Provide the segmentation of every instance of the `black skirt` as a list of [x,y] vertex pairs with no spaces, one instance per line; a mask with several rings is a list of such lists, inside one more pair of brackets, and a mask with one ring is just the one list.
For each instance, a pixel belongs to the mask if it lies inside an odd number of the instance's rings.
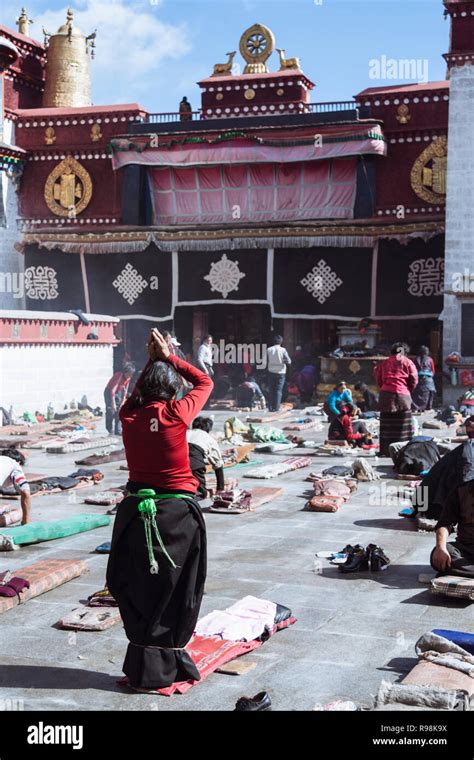
[[139,497],[129,495],[118,506],[107,570],[107,585],[118,604],[129,643],[123,667],[131,686],[147,689],[163,688],[175,682],[200,678],[197,668],[184,648],[193,634],[198,617],[204,589],[207,565],[206,528],[200,507],[193,498],[169,498],[156,500],[156,523],[166,550],[178,567],[174,568],[166,558],[153,535],[153,552],[159,566],[158,574],[151,574],[143,521],[138,510]]

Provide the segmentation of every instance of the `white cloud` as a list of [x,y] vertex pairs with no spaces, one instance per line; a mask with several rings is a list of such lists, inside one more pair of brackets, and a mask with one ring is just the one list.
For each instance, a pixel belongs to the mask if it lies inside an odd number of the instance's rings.
[[[95,104],[111,104],[119,102],[134,102],[144,95],[148,97],[158,77],[163,80],[175,61],[186,55],[191,48],[190,36],[185,23],[176,25],[161,21],[157,14],[157,4],[131,2],[127,0],[83,0],[74,11],[74,23],[86,36],[97,29],[95,59],[91,65],[94,99]],[[62,10],[46,12],[35,17],[35,27],[36,37],[43,25],[49,32],[54,32],[65,22],[67,9],[67,4]]]

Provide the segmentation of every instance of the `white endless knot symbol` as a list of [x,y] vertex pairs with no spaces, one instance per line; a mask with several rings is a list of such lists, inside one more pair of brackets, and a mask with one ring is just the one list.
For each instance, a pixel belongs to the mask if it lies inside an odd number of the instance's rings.
[[129,262],[121,272],[112,283],[113,285],[127,302],[132,305],[146,287],[148,287],[148,283]]
[[44,266],[33,267],[32,265],[25,270],[25,288],[26,294],[30,299],[37,300],[52,300],[57,298],[59,294],[58,288],[57,275],[56,271],[50,267]]
[[343,282],[322,258],[305,277],[300,282],[313,297],[322,305]]
[[211,291],[216,291],[222,294],[225,299],[231,291],[238,291],[240,280],[247,275],[239,270],[238,262],[229,260],[224,253],[219,261],[211,263],[211,268],[209,274],[203,277],[211,284]]
[[440,257],[436,258],[431,257],[424,259],[419,259],[412,262],[409,267],[408,276],[408,292],[413,296],[417,297],[442,295],[444,278],[444,259]]

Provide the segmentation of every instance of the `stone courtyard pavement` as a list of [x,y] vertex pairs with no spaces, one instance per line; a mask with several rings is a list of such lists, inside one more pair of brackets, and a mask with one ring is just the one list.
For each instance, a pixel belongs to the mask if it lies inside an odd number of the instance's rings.
[[[428,562],[435,535],[417,532],[413,521],[398,517],[398,503],[377,504],[369,492],[374,484],[360,483],[356,495],[335,514],[318,514],[302,511],[309,485],[303,481],[311,470],[319,472],[346,459],[314,457],[312,465],[268,482],[244,478],[245,467],[227,472],[238,477],[241,486],[264,485],[283,486],[283,496],[252,513],[239,515],[206,514],[209,550],[208,576],[201,614],[226,607],[249,593],[290,607],[298,621],[244,658],[257,666],[242,677],[215,673],[185,694],[170,698],[130,693],[117,686],[127,642],[120,624],[104,632],[67,632],[54,627],[57,621],[104,584],[107,556],[94,554],[95,546],[110,539],[112,526],[0,555],[0,569],[14,569],[45,558],[79,558],[86,561],[91,572],[0,616],[0,700],[21,700],[25,710],[232,710],[238,697],[268,690],[275,710],[310,710],[335,699],[352,700],[364,708],[370,708],[382,679],[397,680],[417,663],[413,645],[421,634],[436,627],[473,631],[473,606],[432,596],[418,580],[419,573],[432,573]],[[347,544],[381,544],[392,561],[388,571],[344,576],[326,560],[318,561],[314,553],[323,550],[339,550]],[[76,492],[33,498],[33,515],[35,520],[49,520],[83,512],[104,513],[107,507],[85,505],[82,500],[94,490],[94,486]],[[74,460],[91,453],[53,455],[31,450],[26,471],[66,475],[75,470]],[[119,462],[99,466],[106,478],[95,490],[125,484],[127,473],[119,470]],[[388,459],[371,460],[385,478],[392,474]],[[220,431],[228,413],[216,412],[215,431]],[[260,454],[257,459],[267,462],[278,461],[281,455]],[[326,437],[326,430],[306,437],[320,441]],[[381,483],[395,485],[395,481],[383,479]]]

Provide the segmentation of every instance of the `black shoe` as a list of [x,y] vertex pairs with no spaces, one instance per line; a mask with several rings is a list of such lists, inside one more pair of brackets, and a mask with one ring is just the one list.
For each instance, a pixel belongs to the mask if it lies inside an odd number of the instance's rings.
[[239,698],[236,703],[235,710],[233,711],[263,711],[271,709],[271,699],[267,692],[264,691],[259,693],[252,698],[244,697]]
[[390,560],[384,552],[382,548],[371,543],[367,548],[367,553],[370,565],[370,571],[381,571],[386,569],[390,563]]
[[345,563],[339,565],[339,570],[343,573],[350,573],[357,572],[368,569],[368,558],[366,550],[359,545],[355,545],[349,553]]
[[338,552],[338,554],[343,554],[348,555],[353,552],[355,547],[351,545],[346,545],[345,547]]

